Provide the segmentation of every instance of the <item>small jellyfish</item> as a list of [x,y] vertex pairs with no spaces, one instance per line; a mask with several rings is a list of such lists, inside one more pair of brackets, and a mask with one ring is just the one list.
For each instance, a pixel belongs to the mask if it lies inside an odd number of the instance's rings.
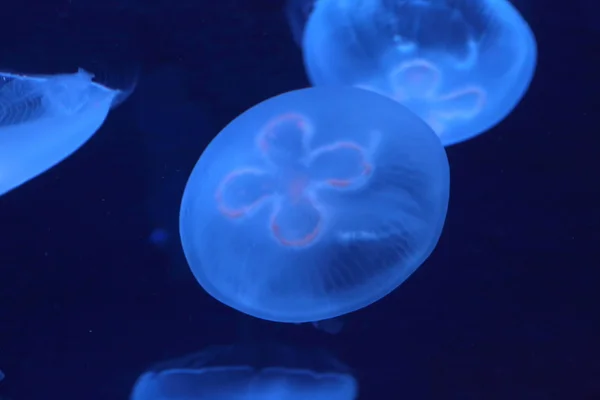
[[272,344],[263,344],[252,345],[212,346],[200,352],[160,364],[141,375],[135,384],[129,400],[183,400],[202,399],[235,400],[265,399],[290,400],[352,400],[357,398],[358,385],[348,368],[326,352],[309,349],[299,349],[287,346]]
[[191,277],[181,246],[178,233],[180,200],[188,177],[187,173],[197,160],[197,156],[215,132],[205,106],[188,98],[185,73],[178,68],[170,66],[158,68],[144,75],[136,91],[138,96],[134,108],[137,119],[137,127],[143,135],[143,148],[145,155],[145,174],[146,184],[145,209],[150,223],[155,227],[149,239],[168,259],[169,278],[177,282],[189,282]]
[[4,380],[5,376],[4,372],[1,370],[0,371],[0,382]]
[[77,73],[45,76],[27,76],[0,72],[0,196],[41,174],[60,162],[81,147],[102,125],[119,91],[109,89],[92,81],[93,75],[79,68]]
[[192,172],[184,192],[180,212],[180,233],[184,252],[193,274],[204,289],[219,301],[249,315],[272,321],[294,323],[320,321],[355,311],[377,301],[398,286],[427,259],[437,243],[445,221],[449,194],[449,166],[444,149],[439,139],[425,123],[399,103],[370,91],[349,87],[320,87],[289,92],[264,101],[242,114],[223,129],[205,150]]
[[320,0],[316,4],[304,31],[303,51],[306,70],[313,85],[348,85],[362,87],[390,97],[406,106],[428,123],[446,145],[462,142],[482,133],[502,121],[514,108],[525,94],[534,74],[537,53],[534,35],[517,10],[507,0]]

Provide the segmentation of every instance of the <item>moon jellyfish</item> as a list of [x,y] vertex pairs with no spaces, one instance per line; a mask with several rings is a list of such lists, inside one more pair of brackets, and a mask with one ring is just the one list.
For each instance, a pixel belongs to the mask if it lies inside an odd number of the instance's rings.
[[326,320],[363,308],[388,294],[421,265],[434,249],[443,228],[449,196],[449,166],[444,149],[439,139],[424,122],[397,102],[369,91],[348,87],[322,87],[289,92],[267,100],[246,111],[224,128],[205,150],[192,172],[184,192],[180,212],[180,234],[185,255],[195,277],[207,292],[221,302],[247,314],[267,320],[296,323]]
[[348,368],[327,353],[311,350],[302,350],[280,345],[268,345],[248,346],[236,345],[234,346],[213,346],[201,352],[158,365],[141,375],[135,384],[130,397],[131,400],[184,400],[199,399],[244,400],[280,399],[291,400],[352,400],[357,398],[358,385]]
[[0,72],[0,195],[4,194],[53,167],[78,149],[99,129],[120,92],[112,90],[92,81],[93,75],[79,68],[77,73],[42,76],[27,76]]
[[524,95],[532,79],[536,62],[536,43],[532,32],[517,10],[506,0],[319,0],[311,14],[304,33],[303,50],[306,70],[313,85],[349,85],[363,87],[395,99],[417,114],[432,127],[446,146],[467,140],[493,127],[508,115]]

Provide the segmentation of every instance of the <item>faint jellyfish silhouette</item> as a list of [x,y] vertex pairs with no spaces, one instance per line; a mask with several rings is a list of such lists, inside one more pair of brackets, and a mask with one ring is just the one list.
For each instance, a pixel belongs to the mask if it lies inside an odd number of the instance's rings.
[[165,229],[159,228],[155,228],[157,229],[153,229],[150,235],[149,239],[151,243],[160,248],[167,246],[167,245],[171,239],[169,234]]
[[[338,318],[334,318],[317,321],[314,321],[310,323],[314,328],[320,331],[327,333],[331,335],[336,335],[340,333],[344,325],[344,320],[340,317],[336,317]],[[294,323],[297,325],[305,325],[305,323]]]
[[303,50],[306,70],[313,85],[352,85],[375,91],[399,101],[425,120],[440,137],[444,146],[467,140],[493,127],[510,113],[524,95],[534,74],[537,53],[534,35],[517,10],[507,0],[463,0],[459,1],[405,0],[320,0],[311,14],[304,33]]
[[79,68],[77,73],[40,76],[29,76],[0,72],[0,195],[4,194],[53,167],[78,149],[99,129],[107,116],[110,109],[116,105],[115,100],[123,93],[118,90],[113,90],[92,81],[93,75]]
[[332,318],[324,320],[312,322],[313,326],[319,330],[333,335],[340,333],[344,325],[344,321],[340,317],[336,318]]
[[188,269],[179,238],[179,207],[183,191],[188,177],[187,173],[197,160],[197,156],[216,132],[203,104],[189,98],[188,88],[185,71],[173,66],[156,68],[143,76],[137,89],[135,108],[138,129],[143,133],[143,149],[146,157],[145,168],[146,187],[145,208],[149,221],[154,228],[149,235],[149,241],[161,252],[165,254],[168,262],[169,278],[179,283],[193,280]]
[[310,400],[351,400],[357,397],[358,385],[348,368],[326,352],[309,349],[301,349],[275,344],[212,346],[203,351],[157,365],[149,371],[141,375],[135,384],[130,397],[131,400],[180,400],[203,399],[236,400],[261,399]]
[[315,328],[319,330],[327,333],[333,335],[340,333],[344,325],[344,320],[340,317],[336,317],[338,318],[333,318],[317,321],[312,322],[312,324]]
[[4,380],[5,376],[4,372],[1,370],[0,371],[0,382]]
[[302,46],[304,31],[306,23],[314,7],[316,0],[286,0],[284,7],[284,10],[288,24],[290,28],[293,39],[297,45]]
[[434,249],[443,228],[449,196],[449,170],[445,151],[439,139],[425,123],[397,102],[369,91],[348,87],[304,89],[283,94],[258,104],[228,124],[206,149],[192,172],[183,195],[180,213],[180,231],[184,252],[195,277],[208,293],[224,304],[255,317],[280,322],[311,322],[333,318],[367,306],[391,292],[424,262]]

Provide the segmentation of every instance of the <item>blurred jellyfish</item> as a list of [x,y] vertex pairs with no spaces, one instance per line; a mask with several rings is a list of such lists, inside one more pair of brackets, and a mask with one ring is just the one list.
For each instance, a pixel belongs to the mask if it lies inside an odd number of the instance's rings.
[[334,318],[318,321],[312,322],[313,326],[319,330],[334,335],[340,333],[344,325],[344,321],[340,317]]
[[294,348],[280,345],[259,345],[212,346],[202,352],[158,365],[140,376],[132,391],[130,400],[181,400],[204,399],[233,400],[351,400],[357,397],[358,385],[348,368],[326,352]]
[[535,39],[529,27],[514,7],[505,0],[319,0],[305,28],[303,47],[305,65],[311,82],[315,85],[350,85],[363,87],[388,96],[405,105],[427,122],[440,137],[445,146],[467,140],[493,127],[510,113],[526,92],[534,73],[537,53]]
[[190,276],[180,242],[178,232],[179,207],[183,191],[188,177],[186,172],[194,165],[198,154],[214,134],[210,121],[201,104],[187,99],[185,72],[178,68],[170,66],[159,68],[147,74],[142,78],[137,91],[136,105],[137,126],[144,136],[145,152],[147,156],[145,174],[147,181],[146,209],[150,221],[154,228],[149,236],[149,241],[168,256],[170,277],[177,281],[183,281]]
[[93,75],[80,68],[77,73],[40,76],[29,76],[0,72],[0,195],[4,194],[51,168],[73,153],[89,139],[102,125],[111,107],[116,105],[115,101],[122,95],[121,91],[111,89],[92,81]]
[[153,244],[160,248],[162,248],[166,246],[171,240],[171,238],[169,232],[164,229],[160,228],[155,228],[150,234],[149,240]]
[[4,380],[5,376],[4,372],[1,370],[0,371],[0,382]]
[[194,276],[208,293],[225,304],[255,317],[280,322],[312,322],[336,317],[364,307],[387,295],[422,264],[434,249],[443,228],[449,196],[449,171],[447,157],[439,139],[429,127],[399,103],[369,91],[348,87],[303,89],[277,96],[255,106],[227,125],[205,150],[190,176],[183,196],[180,213],[180,232],[184,251]]
[[[329,334],[334,335],[340,333],[344,326],[344,322],[342,318],[338,317],[339,318],[333,318],[319,321],[315,321],[311,322],[311,325],[318,330]],[[294,323],[297,325],[302,325],[305,323]]]
[[289,24],[292,36],[295,42],[300,46],[302,45],[304,31],[306,23],[314,7],[315,0],[286,0],[284,8],[285,13],[288,24]]

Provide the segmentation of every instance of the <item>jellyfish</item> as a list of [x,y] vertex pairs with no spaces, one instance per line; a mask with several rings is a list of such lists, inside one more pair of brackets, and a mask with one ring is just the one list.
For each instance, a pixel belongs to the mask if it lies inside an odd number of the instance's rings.
[[180,211],[180,237],[188,263],[196,279],[209,294],[226,305],[255,317],[278,322],[299,323],[327,320],[360,309],[382,298],[398,286],[428,258],[439,238],[444,224],[449,194],[449,167],[444,148],[436,135],[421,119],[397,102],[370,91],[349,87],[320,87],[292,91],[267,100],[244,112],[224,128],[205,150],[191,173],[183,195]]
[[310,349],[303,349],[277,344],[244,344],[246,345],[212,346],[198,353],[188,355],[181,358],[156,365],[137,379],[129,400],[180,400],[203,399],[236,400],[268,400],[272,399],[299,400],[352,400],[357,398],[358,384],[347,367],[325,351]]
[[310,80],[315,85],[348,85],[362,87],[390,97],[403,104],[422,118],[438,135],[446,146],[465,141],[490,129],[504,119],[515,107],[526,92],[534,74],[537,50],[534,35],[525,21],[511,3],[505,0],[319,0],[307,23],[303,38],[303,52],[306,70]]
[[94,75],[80,68],[77,73],[40,76],[29,76],[0,72],[0,196],[41,174],[60,162],[81,147],[102,125],[110,109],[116,105],[115,100],[122,101],[123,97],[121,91],[110,89],[91,80]]

